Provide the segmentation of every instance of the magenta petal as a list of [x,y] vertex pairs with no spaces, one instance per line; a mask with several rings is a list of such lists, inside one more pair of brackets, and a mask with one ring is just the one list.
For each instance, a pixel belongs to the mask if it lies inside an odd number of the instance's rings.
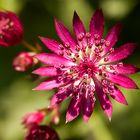
[[40,53],[40,54],[35,55],[36,58],[42,62],[46,64],[53,65],[59,65],[57,66],[62,65],[67,66],[71,66],[76,65],[74,63],[70,61],[63,57],[53,54],[44,53]]
[[93,95],[89,96],[89,94],[86,95],[88,96],[84,96],[82,101],[83,101],[82,111],[83,113],[83,118],[85,122],[89,122],[88,121],[93,111],[94,107],[95,100],[94,99]]
[[58,87],[64,84],[64,82],[59,82],[55,79],[51,80],[50,80],[43,82],[40,84],[35,88],[33,89],[36,90],[50,90]]
[[45,46],[55,53],[59,55],[59,47],[60,43],[54,40],[44,37],[39,37],[41,41],[45,44]]
[[112,114],[112,104],[108,97],[106,93],[103,92],[101,83],[96,79],[94,79],[96,92],[101,106],[103,110],[109,119],[110,120],[111,120]]
[[68,110],[66,114],[66,123],[71,121],[77,117],[79,115],[80,111],[81,102],[80,97],[78,100],[77,97],[73,97],[68,108]]
[[128,105],[128,104],[124,96],[120,90],[116,87],[115,88],[113,91],[113,92],[110,93],[110,96],[114,99],[120,103],[127,105]]
[[138,88],[136,84],[133,80],[126,76],[122,75],[115,75],[111,73],[106,74],[108,75],[106,78],[114,83],[119,85],[125,88],[132,89],[137,89]]
[[114,26],[113,27],[108,33],[105,39],[105,40],[110,42],[109,46],[105,48],[105,53],[109,51],[116,43],[118,40],[118,36],[119,38],[120,32],[122,27],[121,24],[118,24]]
[[83,24],[81,20],[77,14],[78,13],[74,12],[73,23],[73,27],[76,37],[78,38],[80,34],[84,33],[85,35],[86,32]]
[[120,47],[116,49],[115,50],[115,51],[111,53],[108,57],[109,57],[109,61],[108,59],[107,64],[109,62],[113,62],[121,60],[128,57],[128,56],[132,54],[136,46],[136,44],[132,43],[128,43],[126,44],[125,44]]
[[117,73],[122,74],[133,74],[140,71],[140,68],[138,68],[131,64],[125,64],[121,65],[114,66],[116,67],[114,68]]
[[71,93],[72,92],[65,90],[67,91],[60,91],[54,94],[51,100],[51,104],[50,102],[51,106],[55,106],[55,105],[60,103],[68,97]]
[[35,74],[42,76],[57,76],[58,74],[58,72],[56,68],[51,66],[45,66],[40,68],[39,68],[33,71],[32,73]]
[[68,30],[61,22],[56,19],[55,20],[55,25],[56,31],[59,37],[62,41],[64,44],[69,45],[70,45],[71,48],[75,48],[76,44],[77,45],[75,41],[72,36]]
[[90,22],[90,26],[89,29],[92,36],[95,36],[93,35],[98,34],[101,38],[103,33],[104,27],[104,19],[102,10],[97,10],[93,16],[92,17]]

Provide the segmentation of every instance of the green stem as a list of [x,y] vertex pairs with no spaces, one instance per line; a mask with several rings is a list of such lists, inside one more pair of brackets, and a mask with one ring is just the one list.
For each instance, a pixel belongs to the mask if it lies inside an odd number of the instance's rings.
[[38,51],[35,47],[31,45],[27,42],[24,40],[23,39],[22,43],[24,46],[25,47],[31,51],[38,53]]

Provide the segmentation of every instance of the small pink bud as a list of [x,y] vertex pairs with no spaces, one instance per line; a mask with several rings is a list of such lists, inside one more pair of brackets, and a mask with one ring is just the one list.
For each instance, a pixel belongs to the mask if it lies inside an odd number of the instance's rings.
[[55,130],[53,130],[50,126],[44,125],[35,125],[30,129],[29,130],[29,131],[26,137],[25,136],[25,140],[59,140],[59,138]]
[[23,118],[23,122],[22,122],[26,127],[30,126],[34,124],[38,124],[43,121],[44,117],[45,117],[45,113],[43,112],[34,112],[26,114]]
[[15,13],[8,11],[0,11],[0,45],[5,47],[9,47],[10,46],[15,45],[21,42],[23,37],[23,28],[22,24],[20,20]]
[[34,53],[25,52],[21,52],[19,55],[14,58],[13,62],[13,66],[16,71],[19,71],[23,72],[29,69],[34,63],[34,57],[33,59]]

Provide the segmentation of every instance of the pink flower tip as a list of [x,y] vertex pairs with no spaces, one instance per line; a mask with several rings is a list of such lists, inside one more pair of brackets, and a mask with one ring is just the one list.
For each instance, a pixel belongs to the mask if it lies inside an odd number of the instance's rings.
[[17,71],[23,72],[28,70],[32,65],[33,67],[34,62],[35,62],[33,57],[34,55],[34,53],[30,52],[31,53],[27,52],[21,52],[19,55],[14,58],[13,63],[13,68]]
[[110,117],[108,118],[111,123],[112,118]]
[[43,121],[44,117],[45,117],[45,113],[43,112],[31,112],[33,113],[29,113],[24,116],[23,119],[22,123],[27,127],[33,125],[34,124],[38,124]]
[[88,123],[89,119],[89,117],[85,116],[83,116],[83,119],[85,123]]
[[59,140],[58,133],[57,135],[56,131],[49,126],[45,125],[35,125],[30,129],[29,130],[24,140]]

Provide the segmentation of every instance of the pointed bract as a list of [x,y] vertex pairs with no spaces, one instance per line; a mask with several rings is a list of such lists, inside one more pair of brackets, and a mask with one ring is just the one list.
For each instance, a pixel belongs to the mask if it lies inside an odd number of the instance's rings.
[[128,104],[124,96],[120,90],[116,87],[115,87],[113,91],[113,92],[110,93],[110,96],[118,102],[122,104],[128,105]]
[[128,43],[126,44],[125,44],[118,48],[114,50],[115,51],[111,53],[108,57],[109,61],[108,59],[107,63],[110,62],[114,62],[119,61],[126,58],[133,53],[134,49],[136,48],[136,44],[132,43]]
[[50,80],[43,82],[40,84],[35,88],[33,89],[36,90],[50,90],[58,87],[64,84],[64,82],[63,81],[59,82],[55,79],[54,80]]
[[54,65],[61,66],[59,65],[70,66],[74,66],[75,64],[71,61],[70,61],[65,58],[64,57],[53,54],[44,53],[40,53],[40,54],[35,55],[36,58],[45,64]]
[[105,113],[109,119],[110,120],[111,120],[112,114],[112,104],[107,95],[103,92],[101,83],[96,79],[94,79],[95,81],[95,87],[99,101],[102,108]]
[[42,76],[56,76],[60,74],[59,69],[58,71],[55,67],[49,66],[46,66],[39,68],[33,71],[32,73],[35,74]]
[[104,54],[105,53],[106,53],[115,45],[118,40],[122,26],[121,24],[116,24],[115,27],[114,25],[112,29],[111,27],[111,29],[108,33],[105,39],[107,41],[109,41],[109,46],[105,48]]
[[88,94],[84,96],[82,102],[83,103],[82,108],[83,118],[85,122],[89,122],[88,121],[93,111],[94,107],[95,99],[93,95],[90,95]]
[[52,98],[51,101],[50,105],[51,103],[51,106],[55,106],[55,105],[60,103],[68,97],[71,93],[70,91],[60,91],[56,93],[55,93]]
[[122,65],[118,65],[114,67],[115,71],[120,74],[133,74],[140,71],[140,68],[138,68],[131,64],[124,64]]
[[70,47],[74,49],[77,44],[76,43],[72,36],[68,30],[62,23],[63,22],[58,21],[60,20],[55,19],[55,25],[56,31],[59,37],[62,41],[64,44],[65,45],[72,46]]
[[39,37],[42,42],[43,42],[45,46],[55,53],[59,55],[59,49],[60,43],[57,42],[57,41],[44,37]]
[[102,10],[96,10],[95,14],[93,15],[90,22],[90,26],[89,29],[92,36],[96,35],[95,34],[99,35],[100,39],[101,38],[104,30],[104,19]]
[[134,81],[128,77],[123,75],[116,75],[109,73],[108,74],[107,79],[108,79],[114,83],[119,85],[125,88],[132,89],[138,89],[138,87]]
[[76,118],[79,114],[80,112],[81,100],[79,99],[76,98],[78,97],[73,97],[71,100],[71,101],[66,114],[66,123],[71,121]]
[[77,38],[78,39],[81,34],[85,34],[86,32],[83,24],[81,20],[77,14],[78,13],[74,12],[73,21],[73,26],[74,32]]

